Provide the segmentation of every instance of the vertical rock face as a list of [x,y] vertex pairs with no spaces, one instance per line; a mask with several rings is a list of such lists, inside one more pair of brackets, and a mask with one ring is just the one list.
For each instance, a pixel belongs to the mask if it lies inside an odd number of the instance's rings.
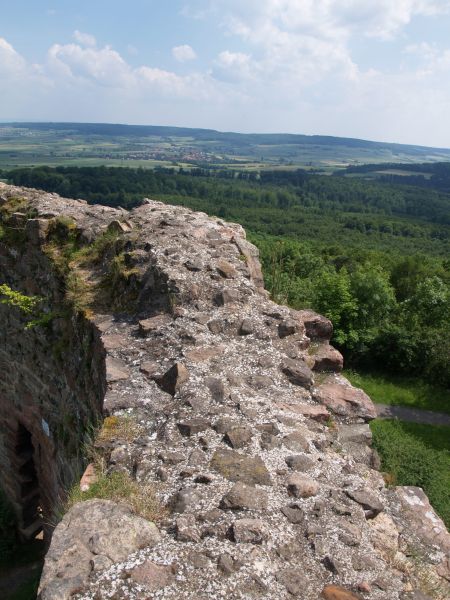
[[[377,463],[366,422],[375,415],[370,399],[341,376],[342,358],[330,345],[331,322],[309,311],[298,312],[271,302],[264,291],[256,249],[246,241],[242,228],[186,209],[148,200],[131,212],[110,209],[52,195],[3,185],[0,189],[0,209],[9,232],[0,245],[0,280],[25,293],[43,295],[52,311],[67,303],[68,274],[84,281],[83,297],[89,300],[81,317],[74,301],[68,314],[52,319],[49,331],[39,326],[23,332],[23,321],[11,306],[1,306],[2,318],[15,334],[2,333],[2,398],[0,460],[2,483],[12,497],[17,466],[12,465],[11,429],[22,423],[29,435],[21,429],[23,446],[31,439],[37,480],[42,488],[58,490],[73,461],[69,449],[77,443],[87,422],[102,408],[107,416],[133,418],[140,434],[112,437],[105,450],[108,470],[126,472],[140,484],[151,486],[168,511],[157,532],[143,527],[139,517],[127,513],[123,520],[112,503],[77,504],[56,528],[46,561],[40,591],[41,599],[144,598],[175,599],[256,598],[276,599],[359,598],[399,600],[421,594],[444,599],[448,591],[448,535],[439,524],[439,535],[427,536],[415,516],[402,507],[409,499],[385,488],[383,478],[372,466]],[[72,254],[62,277],[54,270],[65,244],[51,235],[67,218],[81,254]],[[60,327],[69,332],[60,363],[50,351],[60,337]],[[69,406],[73,421],[60,430],[61,406]],[[11,217],[12,198],[22,198],[22,216]],[[48,485],[43,464],[55,465],[56,481]],[[12,234],[12,223],[21,223],[20,236]],[[129,535],[117,533],[126,521]],[[419,566],[410,559],[413,547]]]
[[16,509],[20,533],[24,539],[33,537],[43,527],[54,521],[53,515],[66,491],[76,480],[83,468],[81,450],[86,433],[101,416],[103,399],[106,390],[104,352],[99,332],[93,323],[63,306],[62,279],[48,257],[42,250],[49,220],[13,218],[5,208],[19,201],[18,196],[12,194],[0,197],[0,212],[6,233],[0,241],[0,282],[28,295],[45,297],[47,305],[52,307],[55,316],[44,325],[26,329],[26,321],[20,311],[0,302],[0,483]]

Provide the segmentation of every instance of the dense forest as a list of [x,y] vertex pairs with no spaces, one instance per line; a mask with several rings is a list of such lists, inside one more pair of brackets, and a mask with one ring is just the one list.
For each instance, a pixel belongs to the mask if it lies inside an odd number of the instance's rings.
[[311,307],[332,319],[335,327],[334,343],[343,351],[349,364],[418,376],[450,387],[450,195],[445,190],[349,177],[311,175],[304,171],[284,171],[240,172],[195,169],[191,171],[60,167],[56,168],[42,167],[33,169],[19,169],[2,175],[13,183],[53,191],[68,197],[82,197],[91,202],[131,208],[147,196],[176,204],[180,204],[241,223],[246,227],[252,241],[259,246],[268,288],[276,300],[298,308]]
[[374,177],[378,180],[385,183],[400,185],[409,185],[422,187],[448,193],[450,192],[450,163],[441,163],[410,164],[386,163],[388,164],[369,164],[347,167],[344,172],[336,172],[336,176],[342,176],[343,174]]

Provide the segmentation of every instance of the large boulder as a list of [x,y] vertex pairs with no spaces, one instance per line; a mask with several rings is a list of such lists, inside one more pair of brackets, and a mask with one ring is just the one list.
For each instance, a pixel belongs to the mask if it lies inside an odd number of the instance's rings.
[[364,391],[353,387],[344,378],[340,377],[333,381],[328,381],[318,387],[315,394],[315,399],[323,404],[331,411],[340,416],[362,418],[366,420],[371,420],[377,417],[376,410],[372,401]]
[[105,567],[124,560],[132,553],[144,547],[152,547],[160,541],[161,537],[155,524],[133,514],[127,506],[117,504],[111,501],[95,499],[79,503],[69,510],[54,531],[50,548],[46,557],[39,590],[39,600],[67,600],[75,593],[83,590],[96,564]]

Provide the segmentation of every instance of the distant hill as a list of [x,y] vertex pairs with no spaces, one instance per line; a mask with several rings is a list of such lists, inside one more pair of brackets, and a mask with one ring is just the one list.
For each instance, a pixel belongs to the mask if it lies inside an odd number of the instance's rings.
[[94,123],[0,123],[0,168],[41,164],[77,164],[81,166],[95,166],[102,164],[121,167],[120,161],[134,161],[129,166],[153,167],[176,162],[183,166],[208,164],[209,166],[258,169],[267,166],[283,168],[304,167],[326,170],[371,163],[396,163],[441,162],[450,161],[450,149],[380,142],[357,139],[318,135],[284,134],[250,134],[177,127]]
[[344,146],[355,148],[389,149],[394,152],[417,154],[422,156],[427,154],[444,153],[450,157],[450,148],[435,148],[417,145],[408,145],[393,143],[377,142],[354,138],[346,138],[330,136],[276,133],[277,134],[252,134],[229,132],[224,132],[208,129],[160,126],[92,123],[12,123],[8,125],[17,128],[25,127],[32,130],[46,130],[65,131],[69,129],[80,133],[107,136],[144,137],[148,136],[169,137],[191,137],[200,141],[208,141],[227,142],[245,145],[286,145],[309,145]]

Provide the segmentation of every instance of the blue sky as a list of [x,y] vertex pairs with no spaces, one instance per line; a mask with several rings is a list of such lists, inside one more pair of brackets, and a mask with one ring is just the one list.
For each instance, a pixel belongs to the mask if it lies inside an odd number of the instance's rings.
[[450,147],[450,0],[165,0],[131,0],[124,2],[113,0],[0,1],[0,119],[109,122],[177,125],[239,131],[314,133]]

